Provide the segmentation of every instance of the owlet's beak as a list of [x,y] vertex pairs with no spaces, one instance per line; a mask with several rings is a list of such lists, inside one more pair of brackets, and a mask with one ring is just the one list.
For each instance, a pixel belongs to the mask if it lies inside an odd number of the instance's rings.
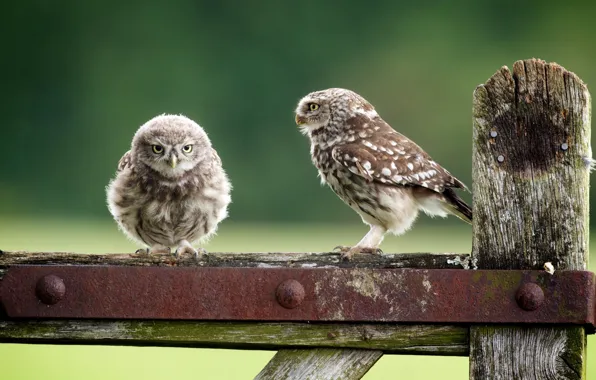
[[170,166],[174,169],[176,167],[178,159],[177,159],[176,155],[172,154],[169,161]]
[[296,124],[299,126],[307,123],[307,119],[302,116],[298,115],[296,115],[295,120]]

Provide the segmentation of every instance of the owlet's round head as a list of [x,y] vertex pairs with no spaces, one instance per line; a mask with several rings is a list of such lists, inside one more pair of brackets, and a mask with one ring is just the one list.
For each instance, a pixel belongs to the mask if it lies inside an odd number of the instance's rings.
[[136,164],[143,164],[169,178],[175,178],[194,168],[199,163],[210,156],[211,144],[205,132],[197,123],[182,115],[168,115],[164,114],[151,119],[139,128],[133,139],[131,152]]
[[320,128],[329,127],[337,127],[343,125],[348,118],[353,117],[357,111],[374,112],[374,107],[361,96],[350,90],[339,88],[331,88],[324,90],[311,92],[300,100],[295,111],[295,117],[296,123],[300,128],[303,133],[307,134]]

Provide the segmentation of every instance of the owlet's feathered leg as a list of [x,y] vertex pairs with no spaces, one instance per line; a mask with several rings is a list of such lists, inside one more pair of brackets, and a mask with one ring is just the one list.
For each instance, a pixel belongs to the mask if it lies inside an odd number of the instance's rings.
[[378,248],[382,241],[386,232],[386,229],[380,226],[376,225],[370,225],[370,230],[362,239],[358,244],[352,247],[344,246],[339,246],[334,249],[336,250],[340,250],[342,259],[350,260],[354,254],[363,253],[378,254],[382,254],[382,251]]

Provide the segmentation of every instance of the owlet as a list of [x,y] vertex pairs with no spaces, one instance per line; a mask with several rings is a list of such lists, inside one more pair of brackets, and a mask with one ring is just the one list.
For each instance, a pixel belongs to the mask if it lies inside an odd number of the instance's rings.
[[409,229],[422,209],[427,215],[444,217],[451,214],[471,224],[472,216],[471,208],[452,190],[458,188],[466,189],[465,185],[437,163],[415,143],[395,130],[380,117],[371,104],[358,94],[346,89],[332,88],[325,90],[312,92],[300,100],[295,112],[295,119],[302,132],[309,137],[311,144],[311,158],[318,171],[323,184],[327,183],[339,197],[360,215],[364,223],[370,225],[370,230],[358,244],[352,247],[339,247],[343,257],[349,259],[355,252],[378,253],[378,248],[387,232],[400,235]]
[[222,167],[221,161],[204,130],[195,122],[184,116],[163,114],[150,120],[140,127],[134,136],[131,148],[119,161],[116,177],[107,186],[108,208],[122,231],[133,240],[148,247],[147,253],[170,253],[170,247],[176,247],[175,254],[191,254],[198,257],[198,252],[191,244],[207,238],[215,232],[219,223],[227,216],[227,208],[231,200],[231,185]]

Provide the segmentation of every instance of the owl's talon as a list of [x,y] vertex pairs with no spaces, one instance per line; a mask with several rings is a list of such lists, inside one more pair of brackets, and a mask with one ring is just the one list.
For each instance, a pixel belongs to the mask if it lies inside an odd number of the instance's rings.
[[196,249],[189,245],[181,245],[175,250],[174,254],[176,258],[176,259],[180,259],[180,256],[184,254],[190,254],[194,256],[195,260],[199,260],[202,255],[207,253],[207,251],[206,250],[202,248]]
[[378,255],[383,255],[383,251],[379,248],[370,248],[366,247],[364,248],[360,248],[360,253]]
[[334,247],[333,250],[335,252],[339,252],[343,253],[348,251],[352,248],[349,246],[337,245],[339,246]]
[[195,250],[195,259],[196,261],[200,261],[201,256],[206,255],[208,252],[203,248],[199,248]]
[[356,254],[371,254],[382,255],[383,251],[379,248],[371,247],[362,247],[354,246],[356,247],[342,246],[338,246],[334,248],[334,251],[337,251],[341,253],[341,259],[348,261]]
[[149,249],[141,248],[139,250],[138,248],[135,252],[136,255],[149,255],[150,253],[149,254]]

